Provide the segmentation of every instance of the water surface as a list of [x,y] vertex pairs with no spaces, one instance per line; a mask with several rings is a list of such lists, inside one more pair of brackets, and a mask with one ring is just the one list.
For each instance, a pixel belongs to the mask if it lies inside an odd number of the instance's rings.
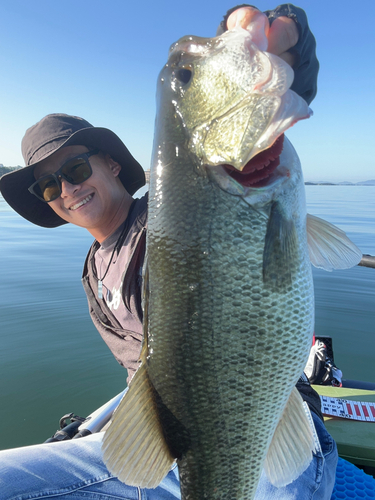
[[[0,197],[0,325],[0,423],[0,449],[42,442],[55,432],[60,416],[70,412],[85,416],[123,389],[126,379],[125,370],[118,365],[92,324],[88,312],[86,298],[80,281],[83,262],[93,237],[85,230],[69,225],[54,229],[45,229],[35,226],[18,216]],[[357,268],[329,273],[318,270],[314,271],[316,298],[316,334],[333,336],[336,361],[344,373],[344,377],[375,382],[374,356],[375,346],[375,269]],[[307,202],[310,213],[324,218],[344,229],[363,252],[375,255],[375,187],[325,186],[306,186]]]

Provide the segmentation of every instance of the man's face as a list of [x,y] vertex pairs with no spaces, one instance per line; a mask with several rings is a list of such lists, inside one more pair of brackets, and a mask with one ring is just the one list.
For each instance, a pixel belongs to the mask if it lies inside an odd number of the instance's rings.
[[[89,161],[92,169],[92,174],[84,183],[73,185],[61,178],[61,195],[49,203],[50,207],[64,220],[90,230],[106,229],[115,217],[122,200],[127,193],[118,177],[121,167],[110,156],[99,153],[90,157]],[[67,161],[82,153],[88,152],[88,148],[84,146],[69,146],[59,150],[37,166],[34,170],[34,175],[36,179],[55,172]]]

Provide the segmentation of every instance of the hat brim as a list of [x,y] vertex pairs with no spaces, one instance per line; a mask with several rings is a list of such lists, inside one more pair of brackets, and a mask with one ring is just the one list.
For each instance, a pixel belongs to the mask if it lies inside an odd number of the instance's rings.
[[35,181],[33,173],[35,166],[59,150],[63,147],[74,145],[81,145],[91,148],[96,148],[109,155],[122,166],[118,177],[128,192],[132,195],[145,184],[145,174],[143,169],[130,153],[119,137],[109,129],[97,127],[90,127],[79,130],[73,134],[58,148],[54,150],[36,163],[3,175],[0,179],[0,189],[3,196],[9,205],[25,219],[39,226],[49,228],[57,227],[68,223],[57,215],[48,204],[41,201],[28,191],[28,187]]

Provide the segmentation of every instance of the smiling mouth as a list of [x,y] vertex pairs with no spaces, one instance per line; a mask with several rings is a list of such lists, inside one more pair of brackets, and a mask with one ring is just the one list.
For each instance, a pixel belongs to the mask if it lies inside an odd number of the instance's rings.
[[265,186],[269,178],[280,163],[280,158],[279,158],[283,148],[284,134],[280,135],[271,147],[254,156],[245,166],[241,172],[230,165],[223,165],[224,168],[229,175],[244,187],[252,187],[256,188]]
[[93,198],[93,195],[91,194],[76,204],[69,207],[69,210],[74,211],[76,210],[87,203],[88,202]]

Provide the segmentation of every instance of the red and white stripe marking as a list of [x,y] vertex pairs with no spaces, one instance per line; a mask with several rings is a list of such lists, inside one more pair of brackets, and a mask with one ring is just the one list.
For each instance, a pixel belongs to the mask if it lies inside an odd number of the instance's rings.
[[325,396],[320,396],[322,405],[322,412],[324,415],[369,422],[375,422],[375,403],[353,401]]

